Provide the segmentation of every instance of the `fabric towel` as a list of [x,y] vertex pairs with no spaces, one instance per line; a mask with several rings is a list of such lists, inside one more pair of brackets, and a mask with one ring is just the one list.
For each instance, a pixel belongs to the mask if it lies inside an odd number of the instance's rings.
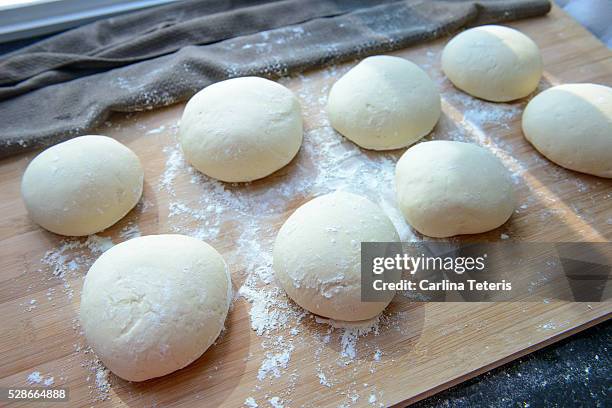
[[113,112],[130,112],[156,108],[185,100],[201,89],[215,82],[233,77],[252,75],[273,78],[347,60],[390,51],[450,34],[468,26],[507,21],[547,14],[551,7],[548,0],[483,0],[479,1],[437,0],[372,1],[368,0],[233,0],[196,0],[176,3],[99,21],[65,32],[3,56],[0,60],[0,157],[53,144],[88,132],[106,119]]

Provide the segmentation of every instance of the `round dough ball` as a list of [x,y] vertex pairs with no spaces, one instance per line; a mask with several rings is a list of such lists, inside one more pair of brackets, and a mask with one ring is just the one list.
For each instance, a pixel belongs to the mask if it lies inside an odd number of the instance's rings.
[[124,217],[138,202],[142,194],[144,173],[140,161],[132,150],[113,139],[103,136],[89,135],[75,138],[48,148],[33,159],[24,173],[21,189],[24,202],[32,220],[47,230],[61,235],[74,236],[90,235],[108,228]]
[[332,127],[347,138],[363,148],[377,150],[389,150],[405,147],[412,144],[430,132],[438,121],[441,113],[440,95],[435,85],[425,72],[416,65],[405,59],[391,56],[373,56],[363,60],[344,75],[332,87],[328,97],[327,111]]
[[432,237],[448,237],[456,235],[480,233],[494,229],[505,223],[513,213],[515,206],[512,182],[509,173],[500,161],[489,151],[476,145],[453,141],[431,141],[418,144],[406,151],[397,163],[395,180],[397,197],[400,209],[410,225],[422,234]]
[[602,177],[612,178],[612,88],[600,85],[586,84],[568,84],[553,87],[535,96],[528,104],[523,113],[522,124],[524,135],[534,146],[539,151],[550,160],[565,168]]
[[543,66],[539,48],[530,38],[518,31],[504,26],[490,25],[477,27],[464,31],[453,38],[445,47],[442,54],[442,69],[451,82],[458,88],[478,98],[496,102],[510,101],[524,97],[533,92],[537,87],[542,74]]
[[118,376],[129,381],[142,381],[168,374],[186,366],[201,356],[217,338],[224,326],[231,299],[231,283],[225,262],[219,253],[209,245],[197,239],[181,235],[152,235],[132,239],[115,246],[99,257],[86,275],[81,297],[80,318],[86,339],[103,363]]
[[273,251],[273,268],[280,283],[290,298],[302,307],[315,314],[337,320],[346,321],[357,321],[370,319],[378,315],[392,300],[393,294],[389,293],[387,301],[378,302],[361,302],[361,242],[382,241],[386,242],[399,241],[399,237],[391,221],[377,205],[358,195],[342,192],[335,192],[314,199],[299,207],[287,220],[278,232]]
[[218,82],[205,88],[192,97],[187,104],[180,123],[179,138],[186,158],[196,169],[213,178],[227,182],[246,182],[262,178],[282,168],[294,158],[300,148],[303,130],[300,104],[292,92],[283,86],[272,81],[257,77],[241,77]]

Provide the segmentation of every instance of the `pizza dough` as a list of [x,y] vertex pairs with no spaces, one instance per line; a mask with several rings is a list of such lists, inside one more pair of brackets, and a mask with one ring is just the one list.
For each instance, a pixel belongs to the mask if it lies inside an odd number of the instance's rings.
[[142,194],[144,173],[138,158],[129,148],[109,137],[93,135],[88,135],[72,139],[48,148],[33,159],[25,171],[22,181],[22,196],[31,219],[45,229],[58,234],[70,236],[83,236],[101,231],[113,225],[126,215],[138,202]]
[[80,319],[87,341],[104,364],[119,377],[132,381],[142,381],[168,374],[186,366],[201,356],[217,338],[224,326],[231,299],[231,281],[225,262],[219,253],[209,245],[197,239],[181,235],[152,235],[132,239],[115,246],[99,257],[86,275],[81,298]]
[[387,292],[388,300],[379,302],[361,302],[361,242],[378,241],[386,242],[399,241],[399,237],[392,223],[378,206],[365,198],[354,194],[343,192],[335,192],[314,199],[299,207],[287,220],[278,232],[273,251],[273,266],[276,276],[289,297],[302,307],[315,314],[341,321],[357,321],[370,319],[378,315],[392,301],[393,293]]
[[425,72],[416,65],[405,59],[391,56],[373,56],[363,60],[338,80],[332,87],[328,97],[327,111],[332,127],[347,138],[363,148],[377,150],[387,150],[405,147],[412,144],[430,132],[438,121],[441,113],[440,95],[435,85]]
[[451,82],[458,88],[476,97],[495,102],[501,102],[510,101],[527,96],[537,88],[543,69],[542,59],[538,47],[530,38],[518,31],[504,26],[490,25],[477,27],[464,31],[453,38],[445,47],[442,54],[442,69]]
[[291,91],[281,85],[266,79],[255,77],[242,77],[219,82],[205,88],[192,97],[187,104],[181,120],[179,135],[181,146],[188,162],[201,172],[213,178],[227,182],[246,182],[262,178],[278,170],[290,162],[297,153],[301,145],[303,132],[301,110],[298,100]]
[[471,234],[484,232],[498,227],[507,221],[515,209],[515,203],[512,184],[509,173],[500,161],[489,151],[476,145],[453,141],[431,141],[417,144],[406,151],[397,163],[395,180],[398,203],[401,211],[410,225],[422,234],[433,237],[448,237],[461,234]]
[[553,87],[539,94],[530,101],[523,113],[522,124],[524,135],[534,146],[539,151],[550,160],[565,168],[602,177],[612,178],[612,88],[601,85],[584,83],[586,84],[567,84]]

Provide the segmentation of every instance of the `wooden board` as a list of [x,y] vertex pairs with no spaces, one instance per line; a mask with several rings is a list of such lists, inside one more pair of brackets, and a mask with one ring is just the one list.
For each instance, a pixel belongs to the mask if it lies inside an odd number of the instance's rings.
[[[422,239],[401,222],[393,205],[392,168],[402,151],[383,153],[361,151],[329,130],[322,110],[329,85],[354,63],[281,80],[302,99],[306,127],[304,147],[290,165],[266,179],[246,186],[233,186],[212,182],[192,171],[181,160],[174,136],[182,105],[139,114],[117,115],[98,131],[128,144],[145,164],[145,191],[142,203],[116,226],[89,240],[64,240],[31,224],[20,198],[20,177],[34,153],[0,161],[0,313],[3,327],[0,336],[0,386],[24,386],[36,379],[35,371],[55,387],[69,387],[71,406],[242,406],[249,396],[263,408],[276,401],[286,406],[377,406],[413,402],[609,318],[612,308],[611,303],[571,303],[559,301],[508,303],[445,303],[393,302],[374,333],[360,335],[353,330],[331,329],[286,300],[269,278],[270,245],[278,228],[295,208],[314,196],[338,188],[355,190],[379,202],[393,218],[405,239]],[[77,314],[82,278],[109,238],[116,244],[132,236],[179,231],[206,239],[224,255],[232,270],[234,289],[240,290],[218,343],[192,365],[171,375],[142,383],[129,383],[107,374],[87,348],[78,324]],[[441,85],[444,115],[431,138],[464,139],[490,147],[514,173],[520,206],[509,222],[497,230],[469,238],[496,242],[504,233],[512,239],[527,241],[609,241],[612,237],[612,181],[560,169],[537,154],[520,133],[520,113],[526,102],[493,105],[460,94],[440,73],[439,56],[446,39],[394,53],[418,63]],[[533,38],[542,50],[546,71],[540,89],[565,82],[591,82],[612,85],[612,53],[562,12],[555,8],[549,16],[510,24]],[[546,277],[534,271],[534,283]]]

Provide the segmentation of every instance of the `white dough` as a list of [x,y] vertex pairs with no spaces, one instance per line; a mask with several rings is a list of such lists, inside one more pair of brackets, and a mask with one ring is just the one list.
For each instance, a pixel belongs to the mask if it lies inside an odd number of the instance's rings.
[[553,87],[539,94],[530,101],[524,111],[522,119],[522,126],[525,137],[546,157],[559,165],[569,169],[602,177],[612,178],[612,88],[601,85],[584,83],[586,84],[567,84]]
[[416,65],[405,59],[391,56],[373,56],[363,60],[344,75],[334,84],[328,96],[327,113],[333,128],[347,138],[363,148],[377,150],[387,150],[405,147],[412,144],[430,132],[438,121],[441,113],[440,95],[435,85],[425,72]]
[[395,180],[398,203],[401,211],[410,225],[422,234],[433,237],[448,237],[461,234],[471,234],[484,232],[498,227],[506,222],[512,214],[515,208],[513,189],[509,173],[500,161],[486,149],[473,144],[451,141],[431,141],[417,144],[406,151],[397,163]]
[[213,178],[227,182],[246,182],[262,178],[280,169],[290,162],[297,153],[301,145],[303,132],[301,110],[298,100],[291,91],[281,85],[269,80],[257,77],[243,77],[222,81],[206,87],[191,98],[187,104],[181,120],[179,136],[181,145],[188,162],[201,172]]
[[376,204],[358,195],[342,192],[336,192],[315,198],[298,208],[287,220],[278,232],[273,251],[273,268],[280,283],[290,298],[302,307],[315,314],[337,320],[346,321],[357,321],[370,319],[378,315],[392,300],[393,294],[388,292],[388,300],[380,302],[361,302],[361,272],[360,268],[361,242],[383,241],[384,242],[399,241],[399,237],[391,221]]
[[217,338],[224,326],[231,299],[231,282],[225,262],[219,253],[209,245],[197,239],[181,235],[152,235],[135,238],[114,246],[98,258],[86,275],[81,298],[80,319],[87,341],[104,364],[119,377],[132,381],[142,381],[168,374],[186,366],[201,356]]
[[70,236],[83,236],[101,231],[113,225],[126,215],[138,202],[142,194],[144,173],[139,160],[132,150],[113,139],[103,136],[90,135],[75,138],[48,148],[34,158],[25,171],[22,181],[22,195],[27,209],[32,220],[47,230],[58,234]]
[[472,28],[457,35],[445,46],[442,55],[442,69],[451,82],[458,88],[476,97],[495,102],[501,102],[510,101],[524,97],[533,92],[537,87],[542,74],[543,66],[539,48],[530,38],[518,31],[504,26],[490,25]]

